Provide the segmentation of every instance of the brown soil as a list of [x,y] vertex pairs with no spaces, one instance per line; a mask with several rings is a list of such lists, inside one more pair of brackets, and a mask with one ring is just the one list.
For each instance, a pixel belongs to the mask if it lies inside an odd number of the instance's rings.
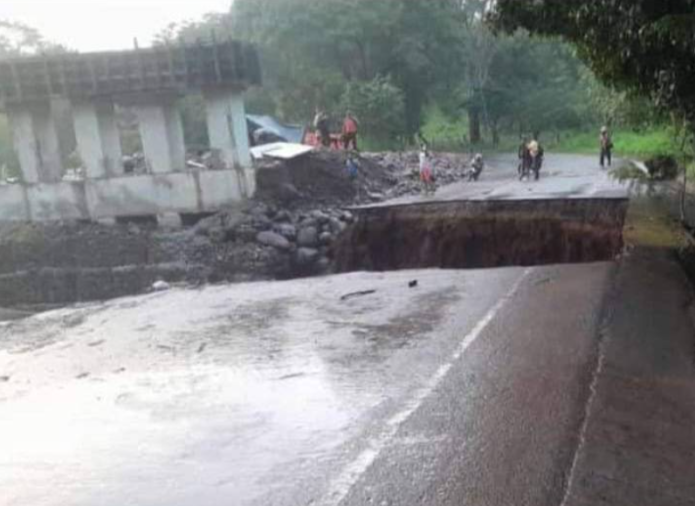
[[341,239],[336,248],[336,265],[339,272],[362,270],[380,271],[421,268],[488,268],[506,266],[526,266],[559,263],[575,263],[611,260],[622,251],[623,244],[622,233],[628,202],[621,200],[551,200],[546,201],[490,202],[454,202],[384,208],[373,208],[361,211],[358,221]]

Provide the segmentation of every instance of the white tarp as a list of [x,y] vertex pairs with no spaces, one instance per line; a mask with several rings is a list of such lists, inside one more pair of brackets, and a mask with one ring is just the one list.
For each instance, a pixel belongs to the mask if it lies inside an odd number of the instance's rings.
[[250,148],[253,159],[261,159],[265,157],[281,159],[287,160],[299,157],[313,151],[314,147],[301,144],[279,142]]

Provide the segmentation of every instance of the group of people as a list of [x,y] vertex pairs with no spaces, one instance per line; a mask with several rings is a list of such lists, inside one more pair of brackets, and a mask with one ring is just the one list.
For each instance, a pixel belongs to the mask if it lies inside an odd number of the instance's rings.
[[[518,151],[519,164],[518,171],[520,179],[528,179],[533,174],[535,181],[539,179],[545,153],[543,148],[538,139],[538,133],[523,139]],[[423,141],[419,153],[419,175],[425,193],[434,193],[436,189],[436,179],[428,145]],[[343,124],[342,139],[345,150],[353,149],[357,152],[357,135],[359,123],[348,110]],[[599,139],[600,147],[600,167],[611,166],[612,160],[613,141],[608,128],[604,126],[601,130]],[[469,182],[477,181],[485,168],[485,164],[482,154],[478,153],[473,158],[470,166],[465,175]],[[330,133],[327,128],[327,117],[321,113],[317,113],[316,128],[324,146],[330,146]],[[359,170],[359,164],[353,155],[349,154],[346,163],[346,167],[351,178],[356,178]],[[324,139],[329,139],[327,144]]]
[[[419,154],[419,175],[425,193],[434,193],[436,190],[436,178],[429,150],[426,144],[422,144]],[[469,182],[477,182],[485,167],[485,163],[482,154],[478,153],[473,158],[469,169],[465,172],[465,176]]]
[[331,133],[331,120],[327,113],[323,110],[317,108],[316,114],[314,120],[314,127],[318,142],[323,146],[328,148],[335,144],[341,145],[346,150],[351,150],[358,151],[358,140],[359,122],[351,111],[347,111],[342,124],[342,130],[340,136],[334,137]]

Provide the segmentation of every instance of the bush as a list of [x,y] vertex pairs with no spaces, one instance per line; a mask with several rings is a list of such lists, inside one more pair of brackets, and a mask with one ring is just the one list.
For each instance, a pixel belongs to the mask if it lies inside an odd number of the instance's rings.
[[351,82],[347,86],[341,100],[341,105],[345,111],[350,110],[360,120],[360,129],[362,134],[380,142],[386,142],[395,140],[405,132],[405,102],[403,92],[387,77],[378,77],[371,81],[363,82]]
[[649,172],[651,178],[658,181],[673,180],[678,176],[679,171],[679,167],[678,163],[674,157],[661,155],[662,156],[657,156],[646,161],[645,164]]

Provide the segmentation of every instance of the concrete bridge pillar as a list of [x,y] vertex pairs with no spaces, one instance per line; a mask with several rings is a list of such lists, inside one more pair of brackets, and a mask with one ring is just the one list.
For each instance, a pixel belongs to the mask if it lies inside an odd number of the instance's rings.
[[61,180],[63,175],[63,169],[59,142],[55,125],[52,118],[50,102],[13,105],[8,107],[7,111],[13,134],[14,147],[20,163],[23,181],[28,183],[49,182],[56,182]]
[[85,165],[88,178],[100,178],[116,176],[123,174],[121,141],[113,103],[108,101],[87,102],[77,102],[72,105],[74,124],[78,148],[82,161]]
[[185,167],[185,146],[183,128],[180,113],[173,100],[162,100],[157,102],[150,102],[137,105],[136,110],[140,125],[140,130],[145,157],[152,172],[156,174],[183,171]]
[[206,91],[205,96],[207,119],[207,125],[211,148],[219,150],[224,163],[229,167],[236,167],[240,175],[239,183],[242,194],[247,197],[252,196],[255,191],[255,173],[252,167],[248,131],[243,94],[237,91],[222,90]]

